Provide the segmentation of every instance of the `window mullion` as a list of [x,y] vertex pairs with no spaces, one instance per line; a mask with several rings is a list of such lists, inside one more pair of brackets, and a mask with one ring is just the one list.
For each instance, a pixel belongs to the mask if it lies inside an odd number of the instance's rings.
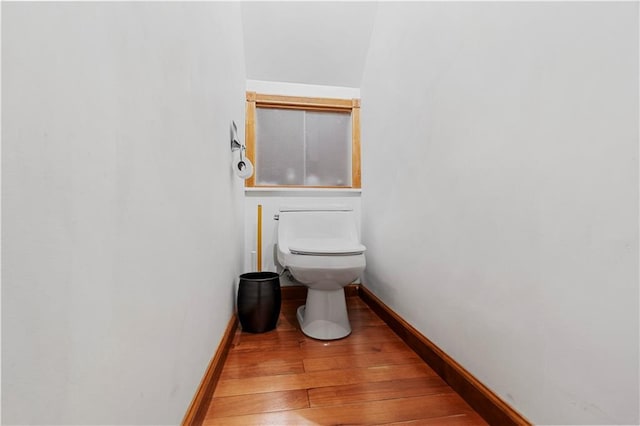
[[306,128],[307,120],[306,121],[307,112],[303,110],[303,160],[302,158],[303,164],[303,179],[304,185],[307,185],[307,126]]

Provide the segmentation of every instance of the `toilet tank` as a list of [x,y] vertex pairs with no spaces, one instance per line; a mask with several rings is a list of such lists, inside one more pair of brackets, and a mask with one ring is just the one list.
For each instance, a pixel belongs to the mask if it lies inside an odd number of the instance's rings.
[[350,208],[335,206],[337,207],[307,208],[285,207],[280,209],[278,227],[278,244],[281,249],[287,249],[291,240],[308,239],[327,239],[346,240],[354,242],[359,242],[359,238],[356,219],[354,212]]

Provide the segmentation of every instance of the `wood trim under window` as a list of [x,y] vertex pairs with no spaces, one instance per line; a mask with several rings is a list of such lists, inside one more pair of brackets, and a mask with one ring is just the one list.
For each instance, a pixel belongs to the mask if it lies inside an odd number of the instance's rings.
[[360,140],[360,102],[357,98],[353,100],[352,119],[352,188],[361,188],[361,160],[360,153],[361,149]]
[[245,129],[246,141],[246,156],[254,165],[254,172],[245,182],[245,187],[255,187],[255,157],[256,159],[255,150],[255,125],[256,107],[255,92],[247,92],[246,113],[246,125]]
[[297,109],[321,111],[336,111],[351,112],[352,126],[352,179],[350,187],[334,186],[279,185],[275,186],[256,185],[255,174],[245,181],[245,187],[266,187],[283,188],[287,187],[322,188],[361,188],[361,153],[360,130],[360,99],[317,98],[259,94],[255,92],[246,92],[246,155],[256,166],[256,143],[255,126],[256,108],[270,108]]

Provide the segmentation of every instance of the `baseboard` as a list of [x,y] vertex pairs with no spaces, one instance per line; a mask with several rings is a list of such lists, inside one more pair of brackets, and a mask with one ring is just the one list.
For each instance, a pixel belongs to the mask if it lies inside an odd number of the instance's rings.
[[490,424],[501,425],[532,425],[529,421],[511,407],[437,346],[404,320],[386,305],[369,290],[363,286],[359,286],[359,296],[403,340],[479,414]]
[[[293,286],[281,286],[281,294],[282,300],[306,299],[307,293],[307,286],[295,285]],[[350,284],[345,287],[345,297],[354,297],[359,295],[359,284]]]
[[213,395],[216,386],[220,376],[226,359],[234,338],[238,325],[237,315],[234,313],[227,326],[220,343],[215,353],[208,366],[204,376],[184,417],[181,425],[185,426],[199,425],[202,424]]

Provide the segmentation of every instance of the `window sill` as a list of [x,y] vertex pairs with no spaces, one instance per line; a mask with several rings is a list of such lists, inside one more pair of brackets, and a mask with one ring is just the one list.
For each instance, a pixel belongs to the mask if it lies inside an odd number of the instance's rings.
[[245,193],[309,193],[342,194],[340,193],[359,194],[362,192],[362,188],[312,188],[298,187],[294,188],[290,187],[245,187],[244,189]]

